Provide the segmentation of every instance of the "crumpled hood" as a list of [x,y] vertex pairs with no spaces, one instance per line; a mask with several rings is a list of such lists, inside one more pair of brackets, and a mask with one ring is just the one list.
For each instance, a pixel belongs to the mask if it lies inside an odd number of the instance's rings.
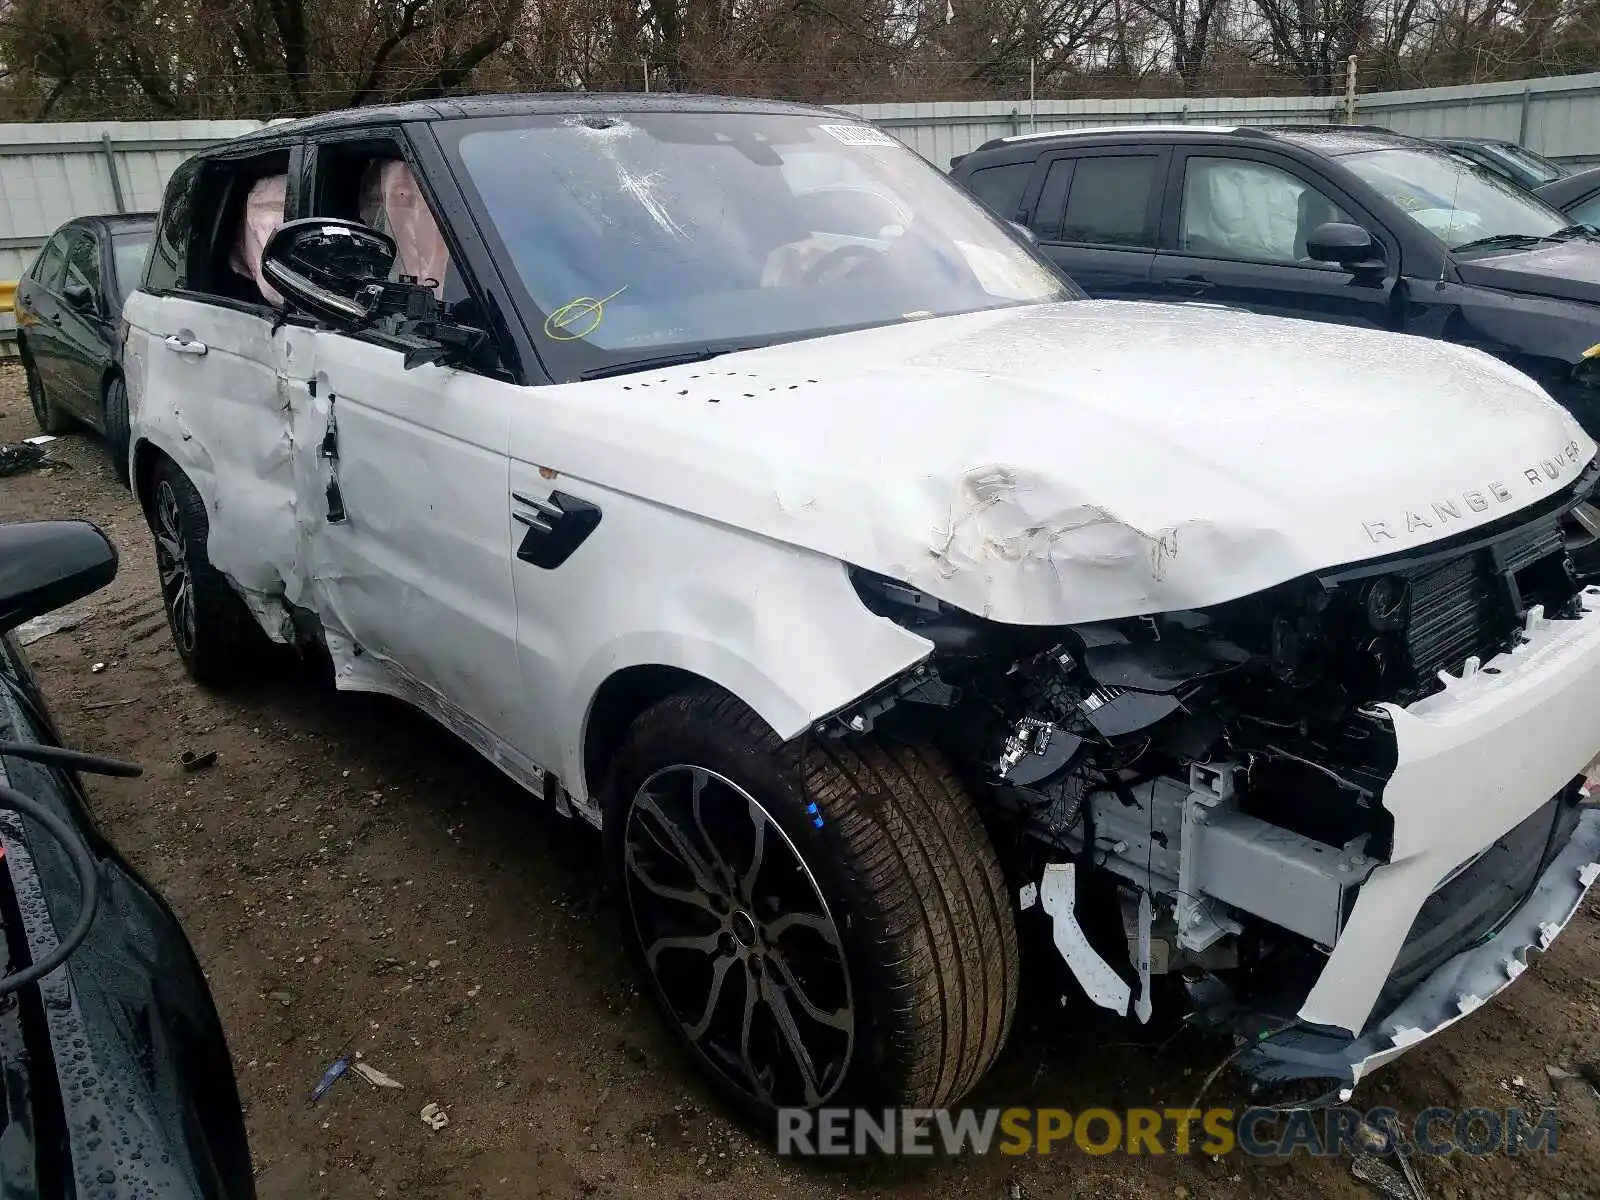
[[1057,624],[1217,604],[1320,569],[1394,553],[1498,518],[1572,483],[1595,453],[1595,445],[1533,381],[1487,355],[1437,341],[1191,305],[1077,302],[940,318],[730,355],[703,364],[543,390],[555,403],[512,430],[515,457],[895,577],[962,608],[1010,623]]

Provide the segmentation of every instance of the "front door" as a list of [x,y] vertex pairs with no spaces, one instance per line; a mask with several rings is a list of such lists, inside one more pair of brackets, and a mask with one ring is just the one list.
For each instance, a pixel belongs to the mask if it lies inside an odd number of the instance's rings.
[[105,301],[102,273],[102,247],[92,230],[78,229],[67,247],[66,269],[58,309],[59,317],[57,377],[60,382],[52,393],[52,401],[63,405],[97,429],[102,428],[101,382],[107,365],[105,351],[108,340],[104,310]]
[[[304,577],[334,661],[338,686],[395,695],[427,711],[524,784],[537,785],[537,772],[521,750],[528,742],[517,647],[507,449],[510,417],[526,401],[520,388],[486,372],[428,364],[405,370],[399,319],[387,316],[359,334],[299,326],[286,330]],[[356,220],[390,232],[396,241],[395,273],[434,281],[445,303],[469,305],[472,289],[427,189],[422,186],[393,131],[366,128],[354,136],[324,138],[314,147],[314,178],[304,215]]]
[[402,351],[375,338],[309,328],[289,328],[287,334],[304,576],[326,637],[340,687],[396,694],[430,713],[504,767],[510,746],[525,742],[512,577],[507,444],[509,417],[523,398],[518,387],[466,371],[430,365],[404,370]]
[[60,295],[65,269],[67,248],[78,231],[74,228],[57,232],[45,245],[33,272],[19,283],[18,298],[27,353],[37,376],[51,404],[60,404],[68,410],[72,410],[71,382],[57,378],[63,375],[62,325],[66,306]]
[[1361,224],[1381,243],[1387,241],[1382,231],[1345,200],[1289,162],[1272,162],[1251,153],[1209,148],[1189,151],[1174,165],[1176,212],[1171,204],[1162,249],[1155,257],[1151,277],[1159,296],[1170,301],[1201,300],[1263,313],[1382,328],[1392,327],[1396,317],[1392,298],[1399,269],[1397,245],[1385,245],[1389,268],[1381,280],[1358,279],[1342,267],[1309,259],[1305,239],[1319,224],[1334,222]]

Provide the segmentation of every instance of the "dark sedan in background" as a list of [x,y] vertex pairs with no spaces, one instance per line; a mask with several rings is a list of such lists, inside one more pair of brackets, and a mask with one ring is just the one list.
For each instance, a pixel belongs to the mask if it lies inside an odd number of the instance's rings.
[[252,1200],[255,1193],[241,1106],[224,1032],[200,966],[173,911],[94,828],[78,771],[132,776],[138,767],[65,748],[13,634],[22,623],[104,587],[116,574],[118,555],[99,529],[83,521],[0,524],[0,949],[0,1195],[10,1200],[134,1200]]
[[1534,377],[1594,435],[1600,435],[1600,243],[1589,230],[1507,180],[1426,141],[1367,127],[1204,127],[1188,126],[1083,129],[996,139],[954,163],[951,175],[999,215],[1030,229],[1045,254],[1086,291],[1099,298],[1178,302],[1200,300],[1272,314],[1383,328],[1462,343],[1490,352]]
[[121,367],[120,318],[123,301],[140,280],[154,225],[154,214],[77,217],[56,230],[19,282],[15,304],[18,343],[32,406],[41,430],[61,434],[80,421],[101,433],[120,478],[126,478],[128,450],[127,400]]
[[1537,188],[1534,193],[1542,200],[1563,212],[1572,222],[1600,228],[1600,166],[1567,175]]

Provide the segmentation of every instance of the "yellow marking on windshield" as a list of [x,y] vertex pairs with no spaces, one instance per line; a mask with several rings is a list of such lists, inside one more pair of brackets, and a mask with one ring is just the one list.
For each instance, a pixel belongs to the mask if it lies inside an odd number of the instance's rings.
[[580,297],[556,309],[547,316],[544,326],[546,336],[556,341],[579,340],[591,335],[603,320],[605,305],[627,290],[625,285],[604,298]]

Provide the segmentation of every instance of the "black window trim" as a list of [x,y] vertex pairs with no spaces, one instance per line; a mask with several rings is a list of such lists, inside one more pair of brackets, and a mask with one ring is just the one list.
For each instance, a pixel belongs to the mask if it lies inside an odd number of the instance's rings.
[[1383,246],[1388,277],[1399,278],[1402,250],[1399,240],[1365,204],[1339,183],[1298,156],[1257,145],[1244,146],[1229,142],[1186,144],[1174,147],[1164,191],[1166,201],[1158,237],[1158,254],[1258,266],[1325,272],[1326,268],[1276,260],[1248,259],[1184,250],[1179,245],[1187,161],[1192,158],[1230,158],[1254,162],[1284,171],[1330,199]]
[[[302,175],[303,187],[291,212],[300,217],[319,215],[314,211],[320,192],[320,149],[325,145],[387,143],[396,148],[408,165],[445,242],[450,259],[463,284],[484,312],[492,312],[493,301],[479,279],[476,261],[457,235],[458,214],[465,211],[463,205],[444,195],[437,185],[440,178],[454,182],[448,171],[424,162],[423,148],[412,135],[418,123],[388,122],[332,130],[308,137]],[[488,330],[500,368],[493,370],[457,367],[479,377],[513,383],[523,382],[513,365],[518,358],[509,352],[504,328]],[[314,326],[401,353],[407,347],[377,329],[349,331],[318,325]]]
[[1073,170],[1063,197],[1062,218],[1077,176],[1077,164],[1087,158],[1150,157],[1157,159],[1146,214],[1147,229],[1151,232],[1154,245],[1134,246],[1112,243],[1041,239],[1041,244],[1104,251],[1116,251],[1141,255],[1154,253],[1160,243],[1164,182],[1167,177],[1174,147],[1169,143],[1141,143],[1137,144],[1105,144],[1054,148],[1039,155],[1026,198],[1029,225],[1033,228],[1038,218],[1037,209],[1051,165],[1062,160],[1072,160]]
[[[53,296],[58,295],[58,290],[65,277],[66,261],[66,251],[72,235],[79,227],[78,223],[72,222],[63,225],[54,231],[46,240],[28,271],[27,277],[45,291]],[[50,247],[59,242],[61,246],[61,272],[54,286],[40,277],[39,273]]]
[[[285,216],[296,211],[300,190],[299,184],[304,148],[304,140],[297,137],[255,141],[239,148],[212,150],[198,156],[188,185],[191,195],[209,168],[246,164],[288,153]],[[139,287],[149,294],[193,301],[259,317],[272,323],[281,320],[280,312],[269,304],[259,304],[186,287],[152,288],[148,286],[149,264]],[[190,262],[194,257],[199,235],[191,218],[185,257],[185,280],[187,281]],[[165,201],[152,235],[151,257],[162,237],[162,218],[165,214]],[[204,236],[215,238],[215,229],[208,229]]]
[[1036,172],[1036,161],[1028,159],[1010,159],[981,165],[954,180],[982,204],[973,184],[977,177],[991,171],[1019,170],[1024,173],[1023,183],[1012,211],[1008,213],[1000,213],[991,208],[995,215],[1006,221],[1029,224],[1031,209],[1030,194],[1033,188]]
[[[105,241],[93,225],[86,223],[80,223],[72,227],[73,233],[80,239],[86,239],[90,242],[91,256],[97,264],[97,277],[91,288],[95,301],[95,310],[92,315],[98,317],[102,315],[102,306],[106,295],[105,286]],[[75,240],[69,243],[62,279],[63,294],[71,259],[72,247],[77,244]]]

